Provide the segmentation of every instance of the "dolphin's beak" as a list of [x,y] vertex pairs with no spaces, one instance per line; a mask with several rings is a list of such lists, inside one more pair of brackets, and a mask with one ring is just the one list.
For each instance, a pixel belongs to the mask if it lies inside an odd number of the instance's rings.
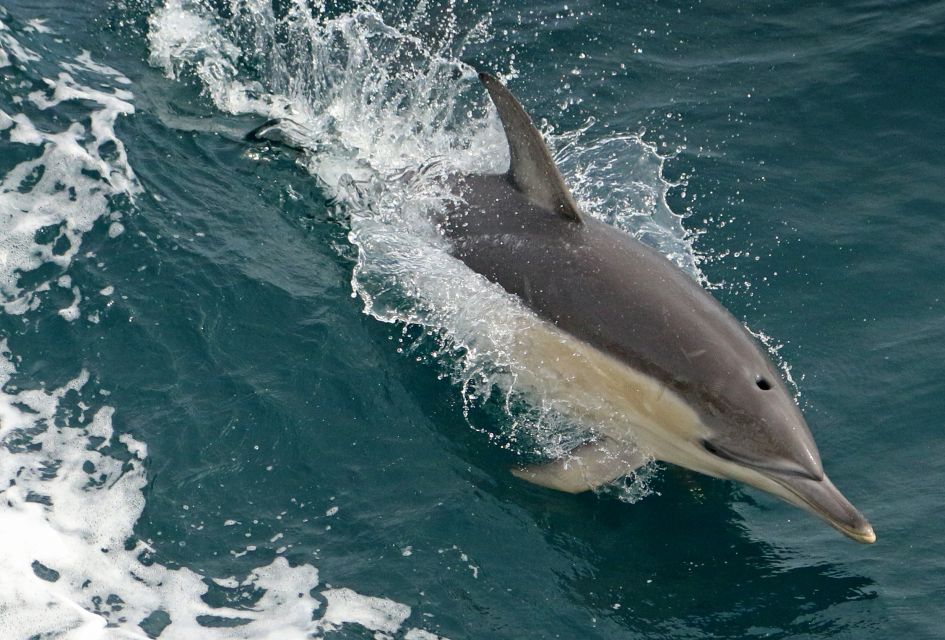
[[825,475],[819,480],[800,475],[769,473],[770,478],[789,492],[788,499],[798,506],[818,516],[845,535],[858,542],[872,545],[877,539],[872,527],[866,519],[842,494]]

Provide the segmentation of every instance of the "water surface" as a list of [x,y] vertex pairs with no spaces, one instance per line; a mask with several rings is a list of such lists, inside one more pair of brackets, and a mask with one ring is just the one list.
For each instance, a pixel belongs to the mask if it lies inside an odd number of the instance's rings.
[[[945,136],[945,3],[933,2],[738,5],[734,3],[306,3],[286,0],[72,2],[7,0],[0,9],[0,439],[0,550],[0,626],[10,638],[436,638],[940,638],[945,561],[939,542],[945,465],[941,365],[945,358],[942,141]],[[544,130],[578,199],[589,212],[651,243],[700,280],[766,342],[795,387],[831,477],[876,527],[878,544],[860,547],[792,507],[742,487],[660,464],[600,495],[561,495],[514,480],[508,467],[565,449],[582,434],[552,393],[518,389],[507,343],[528,318],[501,293],[452,260],[429,221],[446,198],[435,177],[448,171],[503,171],[507,159],[501,130],[473,69],[501,73]],[[242,135],[268,117],[287,114],[300,123],[310,154],[249,145]]]

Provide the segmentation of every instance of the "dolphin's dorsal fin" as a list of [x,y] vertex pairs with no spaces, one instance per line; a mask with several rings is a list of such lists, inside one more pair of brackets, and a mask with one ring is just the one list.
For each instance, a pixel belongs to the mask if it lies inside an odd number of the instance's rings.
[[488,91],[501,119],[509,146],[511,161],[508,175],[516,187],[531,201],[558,213],[573,222],[582,223],[582,215],[552,158],[539,132],[522,106],[501,82],[489,74],[480,73],[479,78]]

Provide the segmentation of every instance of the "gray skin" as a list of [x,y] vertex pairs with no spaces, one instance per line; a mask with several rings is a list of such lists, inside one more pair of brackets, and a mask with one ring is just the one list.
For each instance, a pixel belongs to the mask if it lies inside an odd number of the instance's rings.
[[[777,371],[747,329],[693,279],[659,253],[624,232],[580,213],[532,122],[504,86],[489,75],[479,75],[498,108],[509,141],[512,161],[508,174],[455,176],[452,189],[466,203],[451,207],[442,225],[456,258],[518,298],[539,317],[578,340],[659,381],[696,411],[712,435],[697,443],[707,458],[715,458],[722,466],[687,465],[699,471],[745,480],[814,513],[849,537],[868,544],[876,539],[871,526],[826,478],[815,442],[803,417]],[[711,470],[733,466],[760,480]]]

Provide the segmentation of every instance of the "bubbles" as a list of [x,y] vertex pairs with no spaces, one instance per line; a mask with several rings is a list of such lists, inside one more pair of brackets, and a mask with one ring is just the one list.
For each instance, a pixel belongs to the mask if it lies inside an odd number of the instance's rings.
[[682,224],[682,217],[671,210],[666,200],[668,190],[679,185],[663,179],[664,157],[658,153],[656,147],[644,141],[640,135],[607,135],[601,138],[592,138],[595,123],[592,119],[582,128],[554,137],[557,149],[556,161],[561,169],[573,177],[569,181],[573,194],[592,215],[633,235],[656,249],[696,279],[703,278],[698,266],[699,259],[692,246],[693,236]]
[[633,504],[654,493],[659,493],[653,490],[652,485],[658,473],[659,465],[655,464],[648,464],[636,469],[630,474],[614,483],[604,486],[596,492],[600,494],[612,496],[624,503]]

